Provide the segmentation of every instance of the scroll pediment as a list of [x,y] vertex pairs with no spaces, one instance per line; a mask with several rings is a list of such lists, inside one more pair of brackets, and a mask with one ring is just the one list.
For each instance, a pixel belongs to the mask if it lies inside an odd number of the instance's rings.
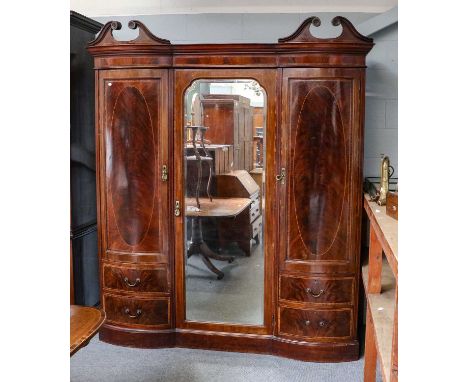
[[87,45],[90,47],[104,46],[115,45],[171,45],[170,41],[153,35],[144,24],[136,20],[132,20],[128,22],[128,27],[131,29],[139,29],[139,34],[135,39],[128,41],[120,41],[115,39],[113,35],[113,30],[119,30],[122,28],[122,24],[117,21],[111,21],[105,24],[96,38]]
[[278,43],[308,43],[327,42],[368,43],[372,43],[373,39],[362,35],[358,32],[350,21],[344,17],[340,16],[333,17],[332,26],[342,26],[342,32],[340,36],[333,38],[324,39],[313,36],[310,30],[312,25],[318,28],[321,24],[320,18],[316,16],[312,16],[305,20],[294,33],[286,37],[278,39]]

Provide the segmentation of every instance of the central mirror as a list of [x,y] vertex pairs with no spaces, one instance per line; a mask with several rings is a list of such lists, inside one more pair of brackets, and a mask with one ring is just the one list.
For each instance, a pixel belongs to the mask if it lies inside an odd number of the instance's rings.
[[264,209],[265,204],[264,195],[266,108],[266,93],[258,83],[251,79],[201,79],[193,82],[184,94],[185,129],[184,152],[185,200],[185,286],[186,320],[191,321],[260,325],[264,324],[264,257],[263,228],[265,224]]

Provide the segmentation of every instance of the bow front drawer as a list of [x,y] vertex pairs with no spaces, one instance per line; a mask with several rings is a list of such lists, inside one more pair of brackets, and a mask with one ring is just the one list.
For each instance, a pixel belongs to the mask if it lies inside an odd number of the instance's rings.
[[281,276],[280,281],[280,299],[299,302],[318,303],[337,303],[352,304],[353,299],[354,279],[350,277],[346,278],[328,278],[316,277],[312,278]]
[[154,326],[169,325],[169,319],[170,299],[165,297],[151,299],[117,296],[115,295],[103,294],[103,306],[106,313],[106,318],[108,322],[112,322],[120,324],[128,324],[134,326]]
[[165,293],[169,292],[167,272],[167,267],[164,265],[156,267],[128,267],[105,264],[103,266],[103,280],[104,288],[122,291],[143,292],[154,292]]
[[328,310],[307,310],[281,307],[280,310],[280,334],[311,338],[347,338],[351,336],[352,309]]

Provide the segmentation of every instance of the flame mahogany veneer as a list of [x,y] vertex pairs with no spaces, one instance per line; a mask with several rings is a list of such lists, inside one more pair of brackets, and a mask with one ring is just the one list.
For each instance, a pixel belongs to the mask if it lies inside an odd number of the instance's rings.
[[[101,265],[101,301],[109,319],[100,331],[100,340],[119,345],[148,348],[175,346],[273,354],[307,361],[345,361],[358,359],[357,320],[360,240],[365,74],[365,59],[373,44],[372,39],[360,35],[348,20],[338,16],[331,22],[342,29],[341,35],[331,39],[318,39],[311,34],[310,27],[321,25],[317,17],[308,18],[291,36],[279,39],[277,44],[202,44],[176,45],[155,36],[139,21],[129,21],[130,29],[140,28],[138,37],[131,41],[115,41],[111,31],[122,28],[119,22],[108,22],[87,49],[94,57],[96,85],[96,123],[99,250]],[[261,326],[189,321],[185,319],[184,266],[184,215],[174,216],[174,203],[179,200],[181,211],[185,210],[183,161],[184,93],[195,79],[254,78],[267,93],[266,130],[264,237],[265,274],[264,322]],[[168,168],[168,180],[162,178],[162,165]],[[282,181],[275,178],[283,169],[285,174]]]

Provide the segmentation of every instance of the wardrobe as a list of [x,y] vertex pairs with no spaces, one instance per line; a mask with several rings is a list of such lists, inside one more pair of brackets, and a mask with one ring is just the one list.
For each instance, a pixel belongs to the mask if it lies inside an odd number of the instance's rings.
[[[139,21],[129,21],[128,28],[140,30],[138,37],[131,41],[117,41],[112,33],[122,27],[119,22],[108,22],[87,48],[94,59],[96,94],[96,163],[101,302],[108,318],[100,332],[100,340],[118,345],[145,348],[182,347],[271,354],[303,360],[332,362],[356,360],[359,354],[357,327],[362,196],[363,141],[366,56],[373,46],[372,39],[361,35],[345,17],[336,16],[331,23],[342,30],[338,37],[325,39],[313,37],[313,28],[321,26],[319,17],[309,17],[295,32],[273,44],[194,44],[176,45],[154,35]],[[201,195],[200,200],[187,197],[187,146],[200,151],[200,167],[210,164],[210,155],[203,155],[203,135],[198,142],[188,131],[206,131],[206,127],[196,127],[187,111],[189,90],[200,84],[199,89],[209,89],[220,83],[233,89],[253,88],[263,101],[264,114],[262,188],[260,201],[262,222],[261,244],[247,257],[237,253],[224,256],[217,249],[192,256],[190,245],[200,239],[205,215],[217,219],[216,201],[222,204],[224,216],[235,222],[241,212],[252,208],[251,200],[237,196]],[[253,271],[256,275],[249,288],[259,287],[262,296],[254,319],[236,320],[233,315],[248,310],[246,299],[224,319],[213,318],[202,307],[236,298],[245,288],[231,289],[220,299],[213,295],[209,299],[193,301],[196,291],[192,286],[216,288]],[[215,267],[222,268],[226,277],[218,280],[209,270],[197,266],[199,260],[214,260]],[[192,277],[190,272],[199,272],[203,277]]]

